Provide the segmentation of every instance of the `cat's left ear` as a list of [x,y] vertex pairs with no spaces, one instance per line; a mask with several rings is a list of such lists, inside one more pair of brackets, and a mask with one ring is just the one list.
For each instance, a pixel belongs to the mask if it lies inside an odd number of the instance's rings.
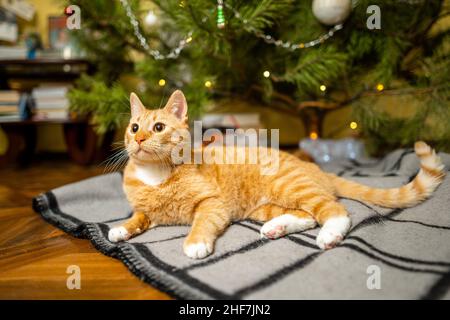
[[130,95],[130,102],[131,114],[132,118],[135,118],[139,116],[145,111],[145,107],[138,97],[133,91]]
[[164,109],[169,112],[175,115],[179,120],[186,121],[187,119],[187,103],[184,94],[179,90],[175,90],[177,91],[173,92],[168,101]]

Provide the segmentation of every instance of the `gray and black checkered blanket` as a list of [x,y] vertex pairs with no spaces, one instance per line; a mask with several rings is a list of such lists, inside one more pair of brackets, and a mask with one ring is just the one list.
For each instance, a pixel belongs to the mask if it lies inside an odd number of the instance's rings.
[[[202,260],[193,260],[186,257],[182,250],[183,241],[189,230],[189,226],[163,226],[153,229],[123,243],[110,243],[107,236],[109,228],[130,217],[132,212],[122,190],[122,176],[119,172],[96,177],[58,188],[36,197],[33,203],[34,209],[50,222],[72,235],[89,239],[97,249],[105,254],[121,260],[133,273],[144,281],[178,298],[191,299],[450,299],[450,179],[449,175],[431,198],[414,208],[393,210],[371,206],[354,200],[340,199],[352,215],[353,227],[346,239],[336,248],[326,251],[320,251],[314,242],[318,229],[290,235],[277,240],[261,239],[259,232],[260,223],[245,221],[234,223],[217,242],[214,254]],[[407,183],[418,173],[419,164],[413,150],[398,150],[379,160],[325,164],[323,169],[361,183],[376,187],[395,187]],[[447,170],[450,166],[450,154],[440,154]]]

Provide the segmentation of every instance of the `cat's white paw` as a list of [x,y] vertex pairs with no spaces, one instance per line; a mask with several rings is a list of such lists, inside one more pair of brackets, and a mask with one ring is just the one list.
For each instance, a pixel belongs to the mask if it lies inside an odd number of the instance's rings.
[[316,242],[319,247],[324,250],[333,248],[341,242],[346,234],[350,228],[351,222],[350,218],[346,216],[331,218],[325,222],[318,235],[316,239]]
[[287,233],[286,230],[286,226],[282,224],[278,223],[281,221],[276,221],[273,219],[267,222],[261,227],[260,232],[262,238],[276,239],[281,237],[285,235]]
[[129,233],[126,229],[127,228],[120,226],[122,227],[116,227],[109,230],[108,237],[109,241],[113,242],[117,242],[129,239],[131,235]]
[[338,244],[343,240],[343,235],[326,230],[324,232],[320,231],[317,237],[316,242],[319,247],[323,250],[330,249],[334,247]]
[[261,236],[267,238],[272,239],[276,239],[281,237],[289,233],[298,232],[313,228],[316,226],[316,221],[312,218],[301,218],[292,214],[287,213],[274,218],[263,225],[260,230]]
[[200,259],[204,258],[212,253],[213,249],[213,248],[212,244],[202,243],[204,242],[198,242],[200,243],[189,244],[184,246],[184,252],[189,258],[196,259]]

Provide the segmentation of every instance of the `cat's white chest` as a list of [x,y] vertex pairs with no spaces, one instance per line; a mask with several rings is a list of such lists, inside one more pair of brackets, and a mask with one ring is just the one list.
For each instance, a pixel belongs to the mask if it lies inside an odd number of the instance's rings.
[[169,166],[161,165],[157,165],[149,164],[151,165],[136,166],[135,173],[135,177],[145,184],[152,186],[157,186],[161,184],[167,180],[170,176],[171,172],[171,168]]

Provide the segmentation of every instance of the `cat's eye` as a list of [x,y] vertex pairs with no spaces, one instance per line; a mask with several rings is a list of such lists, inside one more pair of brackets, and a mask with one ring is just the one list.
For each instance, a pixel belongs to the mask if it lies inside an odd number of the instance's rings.
[[157,132],[161,132],[165,129],[165,125],[162,123],[159,122],[155,124],[153,128],[153,131]]
[[135,133],[138,131],[139,127],[139,125],[135,123],[133,125],[132,123],[131,130],[134,134]]

